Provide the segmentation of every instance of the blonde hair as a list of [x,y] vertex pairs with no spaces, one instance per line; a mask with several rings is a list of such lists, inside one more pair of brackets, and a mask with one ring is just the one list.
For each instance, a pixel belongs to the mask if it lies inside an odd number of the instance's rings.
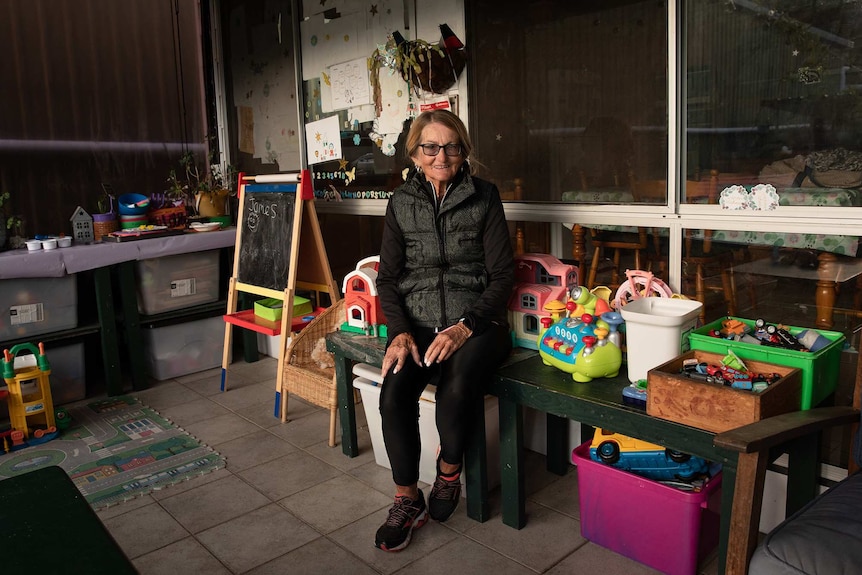
[[447,110],[430,110],[422,113],[412,121],[405,143],[407,158],[412,159],[417,152],[421,143],[423,129],[430,124],[437,123],[449,128],[457,134],[462,153],[468,171],[471,175],[475,173],[474,164],[479,163],[472,157],[473,145],[466,127],[458,116]]

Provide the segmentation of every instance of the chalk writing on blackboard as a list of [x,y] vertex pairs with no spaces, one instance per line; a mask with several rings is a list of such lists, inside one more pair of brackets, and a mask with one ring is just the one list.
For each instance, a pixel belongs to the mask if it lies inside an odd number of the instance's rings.
[[291,258],[293,227],[297,196],[297,185],[246,185],[245,195],[240,232],[241,236],[238,266],[238,282],[283,292],[288,284]]

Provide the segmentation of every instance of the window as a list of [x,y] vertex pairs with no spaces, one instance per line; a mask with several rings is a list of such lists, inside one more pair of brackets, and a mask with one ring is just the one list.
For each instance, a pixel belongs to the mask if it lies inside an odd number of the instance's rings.
[[539,268],[537,271],[537,276],[536,281],[540,284],[557,286],[561,285],[561,278],[550,273],[543,266],[539,266]]
[[701,1],[685,3],[685,169],[689,181],[696,174],[718,173],[716,196],[686,192],[687,203],[718,202],[723,191],[732,209],[743,207],[766,210],[773,204],[792,206],[862,206],[859,189],[862,181],[862,4],[837,0],[815,2],[747,0],[730,2]]
[[116,194],[139,192],[148,195],[164,191],[170,168],[180,169],[179,158],[190,150],[202,166],[206,165],[208,130],[206,121],[200,12],[197,0],[129,0],[121,2],[90,0],[31,0],[5,3],[0,26],[0,51],[5,55],[0,66],[4,80],[0,85],[0,186],[11,193],[13,212],[25,216],[25,235],[69,233],[69,219],[78,205],[94,214],[102,183],[111,184]]
[[538,310],[538,304],[536,296],[532,294],[524,293],[521,297],[521,308],[528,310]]
[[539,331],[539,323],[538,318],[534,315],[525,315],[523,318],[523,329],[524,333],[538,335]]
[[470,119],[478,158],[487,168],[484,174],[496,183],[506,199],[530,202],[542,201],[627,204],[644,199],[632,197],[632,181],[636,179],[664,179],[667,172],[667,9],[664,1],[603,1],[553,2],[544,0],[516,1],[481,0],[465,3],[472,26],[470,32],[471,70]]

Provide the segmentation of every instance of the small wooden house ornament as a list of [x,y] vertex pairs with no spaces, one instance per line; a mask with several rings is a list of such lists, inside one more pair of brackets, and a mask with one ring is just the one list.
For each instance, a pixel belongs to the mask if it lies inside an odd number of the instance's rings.
[[91,215],[79,205],[71,217],[73,239],[75,243],[93,243],[94,239],[93,219]]

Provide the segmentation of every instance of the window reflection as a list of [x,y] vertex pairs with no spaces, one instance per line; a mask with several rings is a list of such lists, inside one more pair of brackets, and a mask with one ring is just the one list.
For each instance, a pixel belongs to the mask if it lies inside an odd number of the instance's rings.
[[[678,285],[671,284],[668,271],[670,242],[667,228],[646,228],[646,248],[640,251],[595,251],[593,228],[599,233],[634,233],[638,228],[611,225],[575,226],[571,229],[573,259],[584,262],[582,283],[590,288],[612,285],[615,272],[628,269],[648,270],[670,285],[672,291],[703,302],[705,306],[702,321],[710,322],[727,315],[738,315],[754,319],[766,315],[774,322],[809,328],[842,331],[850,341],[862,327],[862,259],[855,256],[860,240],[858,236],[810,234],[791,232],[715,230],[689,229],[681,232],[682,256]],[[592,267],[597,271],[591,282],[588,272]]]
[[[846,255],[847,251],[855,253],[859,238],[808,234],[768,232],[733,232],[712,230],[712,246],[731,252],[732,257],[703,277],[705,285],[720,288],[730,276],[730,297],[709,299],[706,311],[707,322],[719,319],[725,313],[752,320],[763,318],[767,323],[812,329],[821,334],[827,332],[831,339],[842,333],[846,339],[837,358],[837,364],[827,367],[836,374],[835,390],[824,397],[819,405],[851,405],[858,354],[862,296],[862,258]],[[824,433],[821,448],[821,460],[832,465],[847,466],[847,438],[839,432]],[[691,236],[704,237],[708,234],[703,230],[691,230]],[[689,271],[687,259],[683,256],[683,272]],[[736,311],[730,313],[731,303]]]
[[27,220],[26,234],[57,233],[69,229],[69,216],[79,206],[95,214],[102,183],[110,184],[117,193],[138,192],[147,195],[164,192],[170,170],[182,171],[180,157],[191,151],[201,172],[210,166],[209,150],[217,141],[208,139],[204,73],[199,2],[185,0],[171,3],[170,9],[157,9],[147,0],[89,3],[67,0],[50,2],[5,2],[3,20],[14,33],[0,36],[0,50],[4,55],[4,89],[0,89],[0,107],[3,111],[0,132],[0,177],[3,191],[12,192],[12,208]]
[[[793,0],[714,2],[701,1],[686,3],[685,64],[686,177],[716,169],[720,201],[731,209],[772,209],[778,205],[815,206],[860,206],[858,188],[862,183],[862,152],[859,144],[862,133],[862,42],[862,5],[834,0],[805,4]],[[703,202],[702,196],[685,195],[689,203]]]
[[[505,199],[627,204],[637,201],[632,192],[632,179],[665,179],[667,172],[667,2],[629,0],[611,3],[595,0],[568,2],[479,0],[465,3],[471,26],[471,62],[476,89],[471,95],[471,131],[479,158],[488,169],[482,173],[497,183]],[[517,193],[515,181],[523,183]]]
[[[648,249],[642,261],[642,267],[667,283],[673,293],[704,302],[700,325],[718,321],[729,315],[752,320],[762,318],[771,323],[843,334],[846,339],[840,354],[836,390],[824,399],[822,405],[851,405],[862,323],[862,258],[854,257],[861,237],[780,232],[709,230],[698,229],[684,230],[680,238],[683,251],[678,280],[670,281],[668,268],[670,239],[666,228],[649,228]],[[634,251],[624,252],[618,264],[600,252],[597,276],[591,284],[581,281],[590,288],[611,285],[614,268],[635,269]],[[594,251],[588,226],[575,225],[571,228],[572,254],[576,260],[587,262],[585,270],[591,268]],[[839,435],[824,437],[822,460],[833,465],[846,466],[846,438]],[[596,226],[603,231],[625,231],[624,226]]]

